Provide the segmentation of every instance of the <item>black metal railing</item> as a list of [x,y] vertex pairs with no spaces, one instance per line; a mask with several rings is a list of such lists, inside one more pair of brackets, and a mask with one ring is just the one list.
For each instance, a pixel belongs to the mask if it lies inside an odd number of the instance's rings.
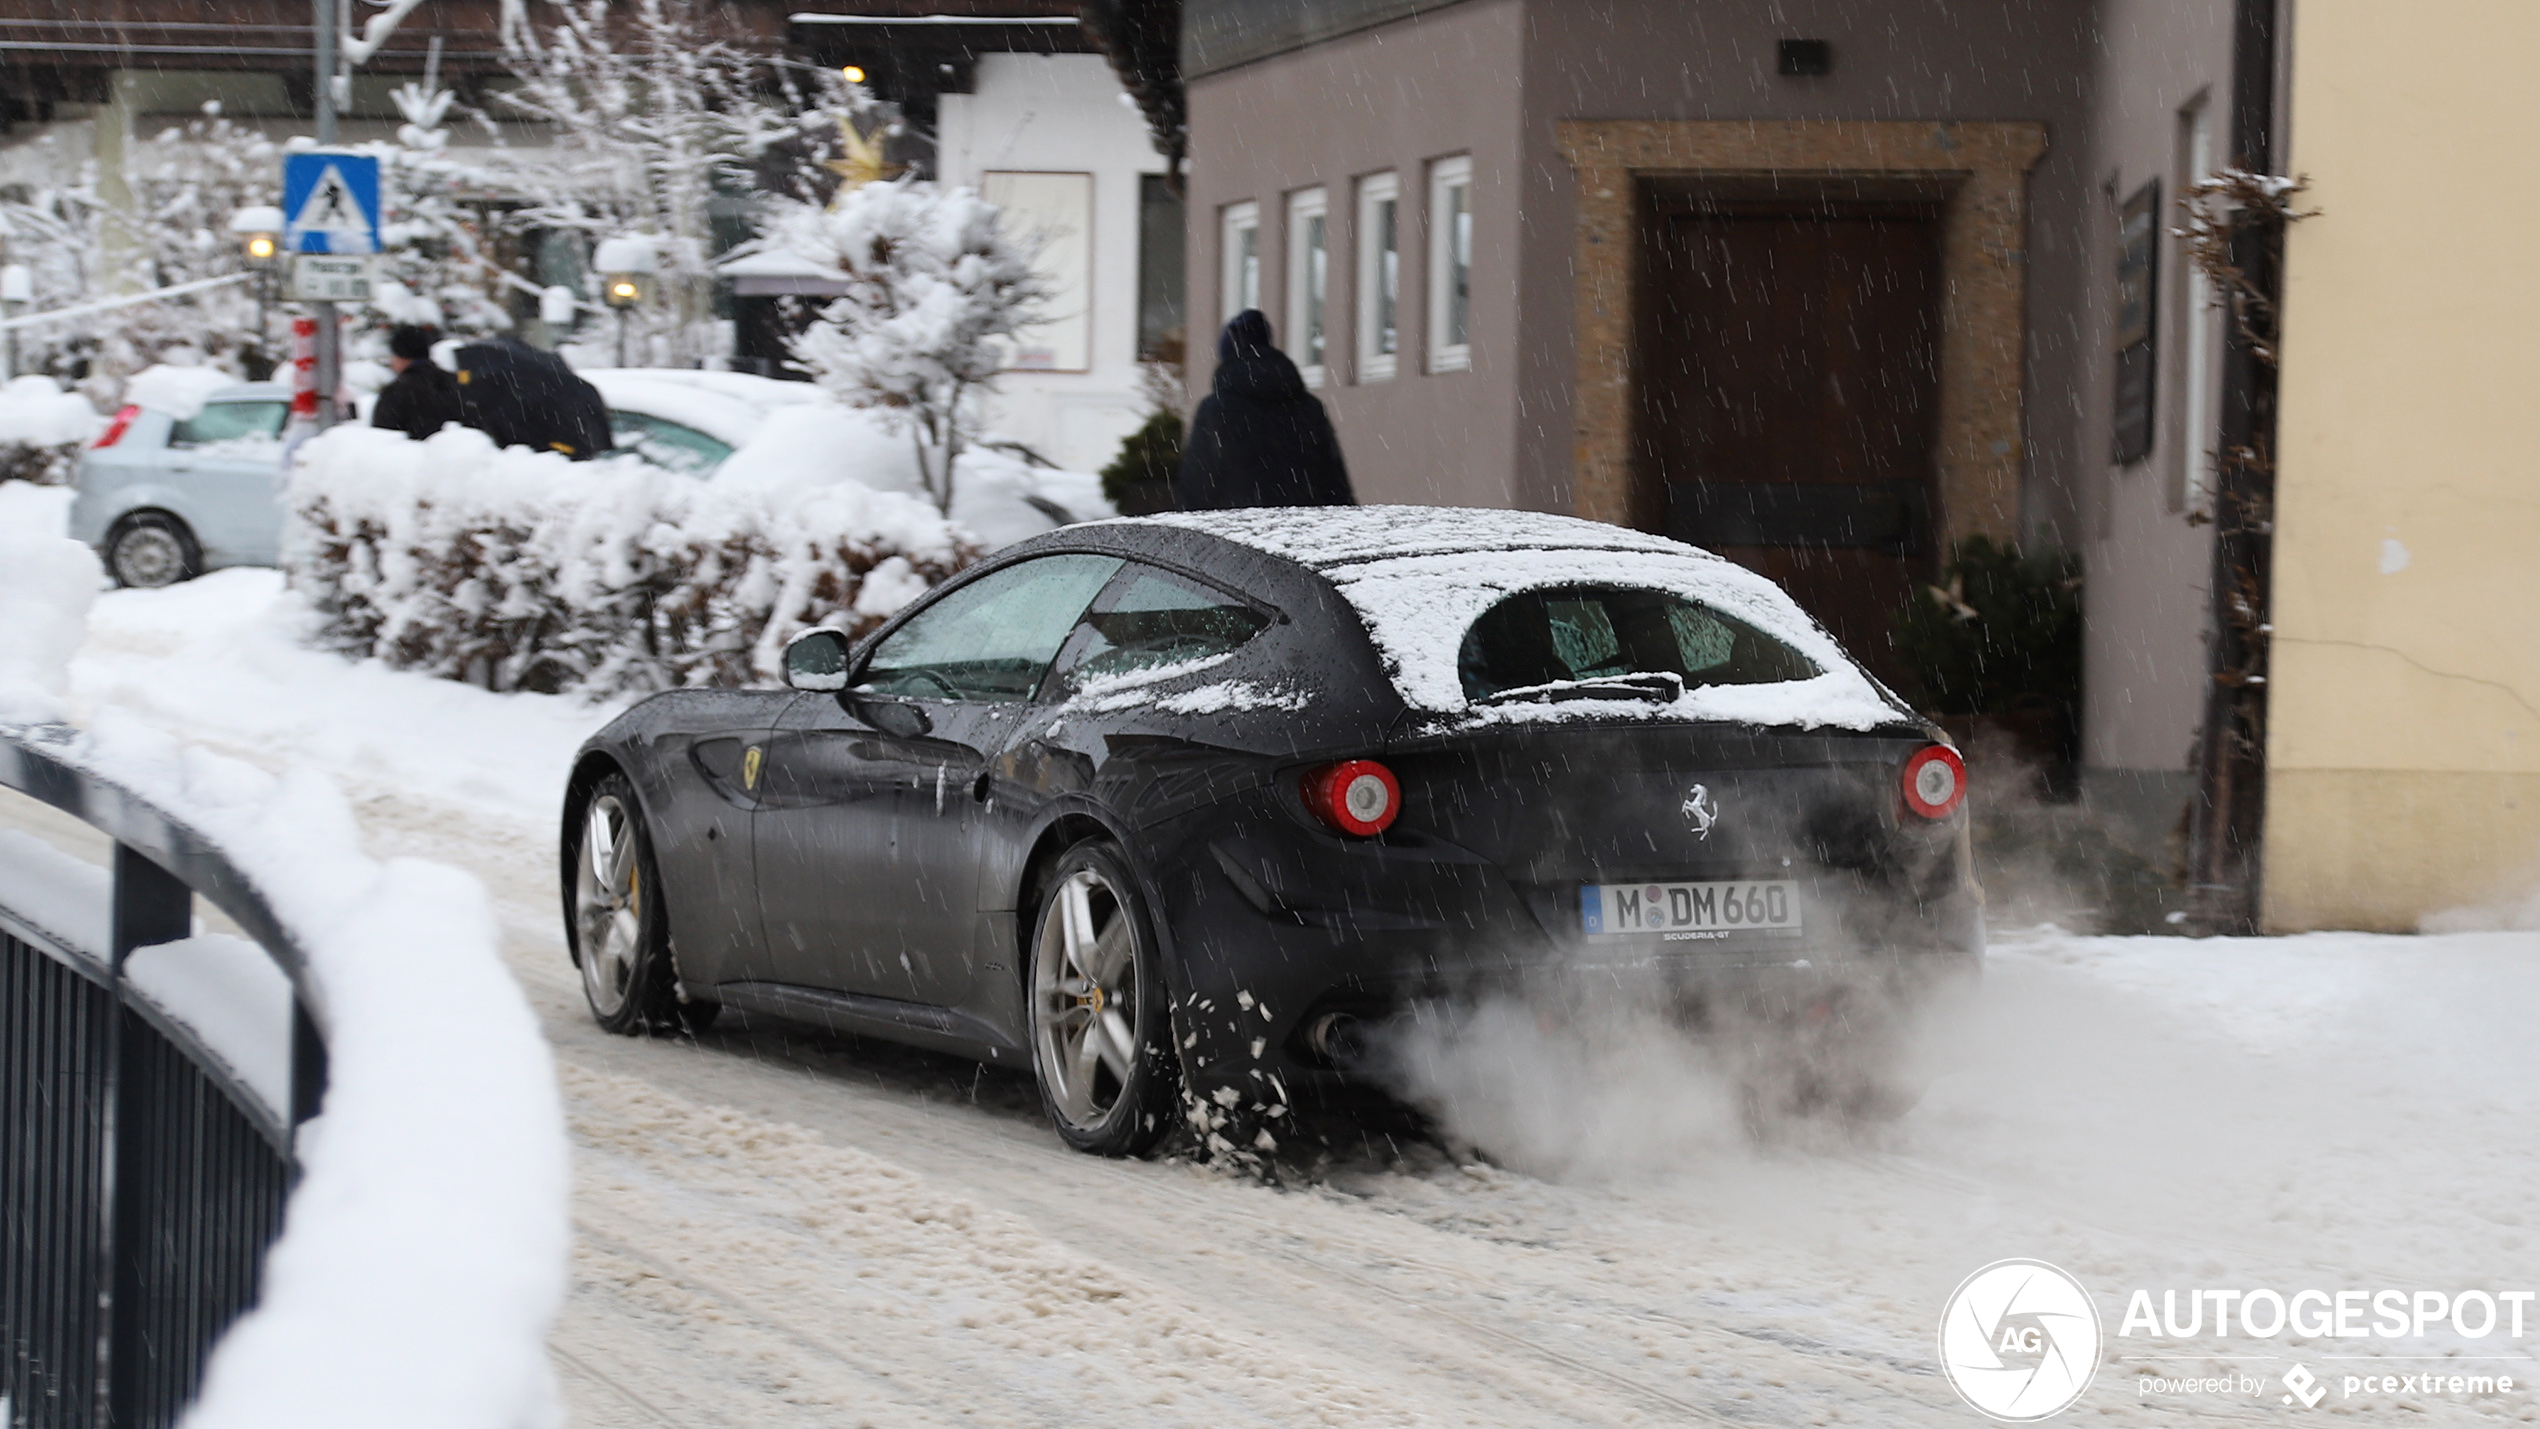
[[[220,848],[179,819],[81,764],[58,729],[0,730],[0,782],[85,821],[114,840],[105,946],[0,901],[0,1354],[0,1426],[11,1429],[171,1425],[196,1392],[212,1345],[256,1299],[265,1251],[278,1233],[294,1173],[293,1132],[317,1110],[326,1077],[326,1053],[302,953],[260,892]],[[124,973],[134,950],[191,937],[197,893],[228,915],[278,966],[292,987],[289,1106],[269,1107],[181,1014],[136,991]]]

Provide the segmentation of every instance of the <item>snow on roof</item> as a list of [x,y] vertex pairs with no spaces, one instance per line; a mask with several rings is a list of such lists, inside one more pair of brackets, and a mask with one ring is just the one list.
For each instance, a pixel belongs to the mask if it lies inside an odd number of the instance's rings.
[[[1713,554],[1665,537],[1571,517],[1502,509],[1375,506],[1163,514],[1144,520],[1215,535],[1307,566],[1325,576],[1357,612],[1399,692],[1412,709],[1467,724],[1525,723],[1651,715],[1769,725],[1871,729],[1906,717],[1827,632],[1771,580]],[[1749,624],[1805,655],[1823,671],[1814,679],[1780,684],[1694,687],[1668,706],[1636,700],[1581,700],[1472,706],[1464,695],[1459,660],[1464,635],[1476,619],[1507,597],[1528,590],[1593,583],[1669,591]]]
[[140,371],[127,381],[122,398],[126,403],[169,414],[179,420],[188,420],[200,414],[203,407],[216,398],[264,395],[257,389],[265,384],[247,384],[232,375],[211,367],[183,367],[160,364]]
[[661,381],[652,372],[619,370],[586,370],[578,373],[596,387],[609,409],[637,413],[689,427],[735,448],[745,444],[764,422],[765,409],[723,394],[705,391],[687,385]]

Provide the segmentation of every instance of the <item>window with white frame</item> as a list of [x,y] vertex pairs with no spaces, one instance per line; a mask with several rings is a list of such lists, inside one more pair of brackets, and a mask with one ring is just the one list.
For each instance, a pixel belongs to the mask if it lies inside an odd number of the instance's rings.
[[1428,278],[1428,371],[1435,373],[1467,370],[1471,364],[1470,331],[1470,276],[1472,252],[1471,163],[1468,156],[1436,161],[1430,171]]
[[1259,204],[1249,201],[1231,205],[1223,210],[1221,238],[1223,322],[1248,309],[1258,308],[1260,299],[1261,259],[1259,248]]
[[1326,307],[1329,285],[1328,254],[1328,209],[1325,190],[1317,188],[1292,194],[1288,203],[1288,254],[1285,284],[1287,350],[1296,362],[1308,386],[1322,386],[1327,358]]
[[1358,382],[1389,380],[1395,375],[1399,342],[1400,255],[1399,182],[1394,173],[1369,176],[1359,181],[1354,229],[1357,255],[1355,334]]

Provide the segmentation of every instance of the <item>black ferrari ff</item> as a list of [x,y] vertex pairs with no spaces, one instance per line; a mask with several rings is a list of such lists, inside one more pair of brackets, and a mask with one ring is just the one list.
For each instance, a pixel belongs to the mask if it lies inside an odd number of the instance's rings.
[[861,641],[816,628],[788,646],[785,690],[681,690],[646,699],[581,750],[564,797],[560,864],[570,945],[597,1020],[619,1033],[700,1025],[727,1005],[1032,1069],[1060,1136],[1087,1152],[1134,1154],[1177,1124],[1277,1111],[1359,1079],[1367,1032],[1397,1013],[1538,982],[1589,982],[1702,1008],[1973,969],[1983,950],[1958,754],[1764,577],[1684,544],[1588,521],[1510,511],[1375,507],[1184,514],[1071,526],[1009,548],[946,582]]

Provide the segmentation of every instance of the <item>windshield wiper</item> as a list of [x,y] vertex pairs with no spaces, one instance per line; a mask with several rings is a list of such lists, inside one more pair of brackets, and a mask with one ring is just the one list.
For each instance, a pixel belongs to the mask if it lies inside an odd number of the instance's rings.
[[1480,698],[1476,704],[1493,705],[1522,701],[1552,702],[1597,699],[1636,699],[1656,703],[1671,703],[1683,696],[1685,685],[1682,677],[1673,672],[1657,671],[1559,681],[1507,689]]

